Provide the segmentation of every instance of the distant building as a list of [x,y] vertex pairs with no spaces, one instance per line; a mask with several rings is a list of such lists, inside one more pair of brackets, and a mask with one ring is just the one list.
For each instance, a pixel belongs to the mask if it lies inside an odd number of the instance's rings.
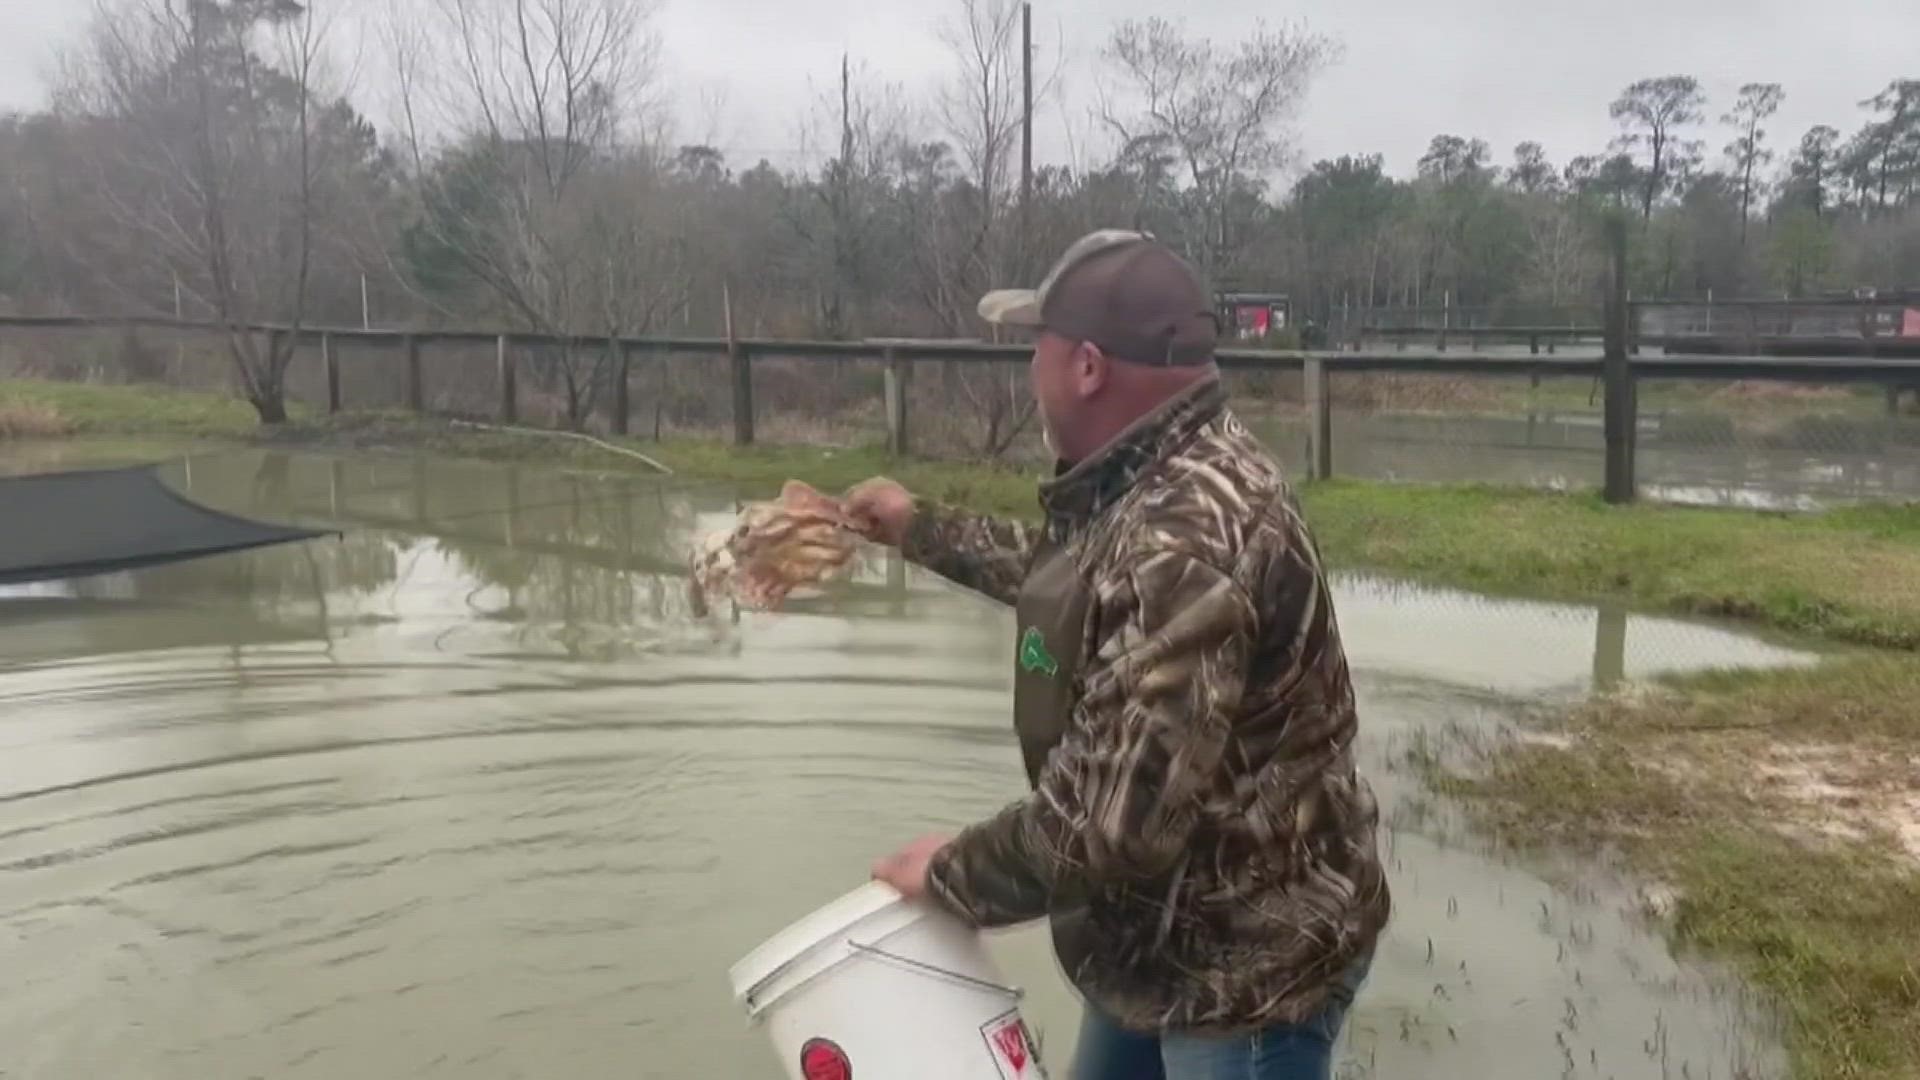
[[1223,292],[1215,295],[1216,308],[1227,336],[1237,339],[1257,338],[1286,330],[1290,325],[1290,300],[1285,293]]

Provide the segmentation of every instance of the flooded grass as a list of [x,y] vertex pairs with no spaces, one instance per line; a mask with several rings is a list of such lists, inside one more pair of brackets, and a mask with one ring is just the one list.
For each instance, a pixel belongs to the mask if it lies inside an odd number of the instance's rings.
[[1596,497],[1448,486],[1392,486],[1334,480],[1302,492],[1308,512],[1331,559],[1460,587],[1569,600],[1618,598],[1647,609],[1735,618],[1847,642],[1903,649],[1920,648],[1920,506],[1875,506],[1799,515],[1655,506],[1609,507]]
[[1632,873],[1658,885],[1647,890],[1679,943],[1727,961],[1781,1001],[1797,1076],[1824,1079],[1920,1076],[1920,799],[1920,719],[1911,705],[1920,690],[1920,667],[1905,656],[1838,659],[1807,670],[1691,676],[1582,705],[1538,737],[1506,738],[1445,755],[1426,745],[1413,750],[1436,788],[1466,799],[1474,817],[1510,843],[1529,849],[1619,852]]
[[[1606,507],[1597,497],[1498,488],[1337,481],[1303,487],[1301,494],[1330,563],[1498,594],[1570,601],[1617,600],[1645,610],[1724,617],[1847,642],[1908,650],[1920,648],[1920,506],[1873,506],[1794,514],[1666,506]],[[576,464],[601,469],[642,468],[639,463],[569,440],[480,432],[401,413],[362,413],[322,419],[297,411],[294,424],[262,432],[245,404],[220,395],[135,387],[16,381],[0,382],[0,401],[54,409],[73,432],[243,438],[280,445],[433,450],[490,460]],[[749,495],[770,493],[791,476],[833,491],[878,473],[890,475],[925,495],[995,513],[1034,515],[1034,469],[890,456],[882,448],[763,445],[743,449],[711,440],[633,441],[689,480],[730,482]]]
[[[1877,506],[1791,514],[1663,506],[1607,507],[1597,497],[1508,489],[1336,481],[1301,487],[1301,496],[1330,563],[1493,593],[1569,601],[1618,600],[1646,610],[1730,618],[1846,642],[1902,649],[1920,648],[1920,506]],[[989,512],[1028,516],[1036,513],[1034,472],[981,464],[891,457],[882,448],[734,447],[722,443],[673,439],[635,443],[686,478],[737,483],[750,495],[770,494],[788,477],[837,491],[874,474],[890,475],[923,495]],[[566,441],[472,432],[406,418],[362,419],[324,427],[290,428],[281,437],[297,442],[426,448],[499,460],[570,461],[611,468],[631,466],[604,451]]]
[[[880,446],[831,447],[764,444],[740,448],[723,442],[669,437],[661,441],[609,438],[605,441],[634,448],[670,467],[680,480],[729,483],[738,487],[743,497],[771,496],[789,479],[799,478],[826,491],[839,491],[878,474],[890,476],[922,495],[992,513],[1031,517],[1038,512],[1035,489],[1039,474],[1007,466],[891,456]],[[580,441],[529,434],[460,428],[403,414],[356,414],[321,423],[291,425],[262,438],[276,445],[427,451],[487,461],[648,471],[641,463]]]
[[[1641,382],[1637,399],[1642,412],[1675,411],[1728,414],[1744,419],[1762,418],[1779,411],[1782,405],[1860,419],[1875,419],[1885,416],[1884,397],[1879,387],[1808,386],[1788,383],[1714,380],[1710,381],[1654,379]],[[1549,409],[1564,411],[1598,410],[1602,397],[1598,379],[1559,378],[1546,380],[1536,387],[1517,382],[1505,384],[1502,404],[1510,410]]]

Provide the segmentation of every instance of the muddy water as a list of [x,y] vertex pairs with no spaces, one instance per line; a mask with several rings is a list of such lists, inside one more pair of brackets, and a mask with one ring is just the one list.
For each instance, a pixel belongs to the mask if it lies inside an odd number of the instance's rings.
[[[1667,416],[1648,409],[1641,414],[1636,470],[1642,497],[1663,502],[1783,510],[1807,510],[1862,501],[1905,500],[1920,496],[1920,423],[1905,418],[1824,420],[1814,416],[1783,420],[1787,434],[1735,437],[1730,417],[1710,415],[1705,419],[1728,425],[1724,433],[1688,434],[1686,424],[1700,420],[1683,413]],[[1333,423],[1333,464],[1336,475],[1393,481],[1486,483],[1565,490],[1597,490],[1604,475],[1603,421],[1597,408],[1527,415],[1375,414],[1336,412]],[[1296,417],[1254,420],[1257,432],[1297,468],[1305,467],[1306,425]]]
[[[860,882],[873,855],[924,830],[960,826],[1019,794],[1017,754],[1007,731],[1011,622],[1004,610],[880,557],[784,614],[692,619],[678,570],[690,537],[731,517],[730,495],[619,478],[419,460],[246,454],[192,459],[168,477],[198,498],[230,509],[341,524],[344,539],[0,595],[0,921],[8,977],[0,987],[0,1075],[47,1077],[772,1077],[776,1063],[728,997],[727,965],[787,922]],[[1489,728],[1521,701],[1579,693],[1593,683],[1706,665],[1804,663],[1805,655],[1710,628],[1573,608],[1503,603],[1346,576],[1338,594],[1364,701],[1365,762],[1389,816],[1397,918],[1342,1045],[1345,1076],[1769,1076],[1781,1065],[1768,1013],[1735,986],[1670,957],[1615,892],[1557,887],[1489,852],[1398,766],[1423,734]],[[1063,1072],[1077,1012],[1036,931],[997,936],[993,947],[1020,983],[1056,1074]]]

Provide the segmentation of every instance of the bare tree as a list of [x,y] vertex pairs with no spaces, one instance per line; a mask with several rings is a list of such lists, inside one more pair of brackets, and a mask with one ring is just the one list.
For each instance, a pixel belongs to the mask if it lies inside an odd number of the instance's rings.
[[[947,48],[952,66],[948,81],[936,89],[934,110],[959,159],[971,189],[972,219],[960,270],[971,277],[970,285],[1031,275],[1028,249],[1006,214],[1015,199],[1019,140],[1025,122],[1024,71],[1021,53],[1023,4],[1018,0],[958,0],[957,16],[941,22],[937,35]],[[1033,107],[1037,112],[1055,95],[1061,69],[1058,60],[1041,73],[1033,88]]]
[[1554,200],[1531,207],[1527,217],[1529,252],[1526,268],[1527,290],[1533,298],[1554,309],[1586,297],[1599,270],[1595,246],[1581,223],[1574,207],[1565,201]]
[[[679,303],[683,277],[677,272],[685,250],[662,177],[667,168],[652,101],[657,43],[648,31],[649,7],[641,0],[434,0],[426,30],[393,29],[402,115],[409,117],[422,213],[418,248],[455,267],[520,328],[595,340],[644,332]],[[565,344],[536,359],[535,382],[562,393],[567,423],[579,428],[592,413],[613,369],[610,348]],[[431,106],[456,141],[436,154],[422,145],[418,118]],[[419,63],[418,49],[424,36],[429,63]]]
[[1741,245],[1746,245],[1752,205],[1756,190],[1756,171],[1774,159],[1773,152],[1765,147],[1765,130],[1762,125],[1777,112],[1784,99],[1784,90],[1779,83],[1750,83],[1741,87],[1735,106],[1721,119],[1737,129],[1737,137],[1724,149],[1732,160],[1739,180],[1741,196]]
[[[171,313],[173,285],[225,328],[226,343],[240,389],[264,423],[285,421],[285,373],[307,314],[319,214],[340,185],[327,175],[346,156],[370,153],[370,139],[344,100],[323,100],[317,90],[327,29],[308,7],[292,0],[119,0],[99,6],[83,45],[67,57],[58,106],[80,134],[85,183],[98,211],[121,235],[118,242],[93,243],[76,253],[113,292],[140,307]],[[249,326],[277,322],[292,332],[261,337]]]
[[1162,142],[1176,155],[1190,189],[1197,260],[1211,278],[1230,268],[1240,235],[1239,207],[1247,206],[1291,156],[1291,126],[1313,79],[1335,58],[1337,48],[1330,40],[1299,27],[1271,28],[1261,22],[1229,51],[1204,38],[1189,38],[1176,24],[1158,17],[1120,23],[1102,53],[1122,84],[1122,99],[1103,104],[1102,117],[1125,149],[1150,141]]
[[953,78],[936,93],[936,108],[943,125],[958,150],[975,191],[983,233],[1010,193],[1011,163],[1022,119],[1020,36],[1020,4],[1015,0],[959,0],[958,20],[943,21],[937,33],[954,61]]
[[1641,80],[1629,86],[1610,106],[1610,115],[1626,129],[1615,145],[1626,151],[1643,144],[1648,150],[1650,160],[1643,179],[1642,194],[1643,220],[1650,220],[1654,201],[1672,186],[1676,162],[1698,154],[1699,142],[1680,139],[1678,128],[1701,121],[1706,98],[1695,77],[1672,75]]
[[836,339],[854,332],[861,300],[873,292],[873,284],[891,270],[881,265],[879,235],[891,210],[891,174],[900,167],[912,121],[903,91],[897,86],[873,83],[870,73],[848,56],[842,56],[833,89],[818,94],[800,123],[799,136],[803,149],[819,148],[825,158],[816,181],[784,190],[779,215],[800,245],[804,264],[800,276],[811,296],[815,331]]
[[[1010,212],[1016,196],[1019,143],[1025,119],[1024,75],[1031,58],[1021,56],[1023,4],[1016,0],[959,0],[954,16],[941,22],[937,34],[947,49],[951,66],[947,81],[936,89],[933,110],[954,150],[952,167],[961,181],[957,186],[941,182],[949,156],[928,146],[908,158],[904,189],[920,241],[912,246],[914,270],[924,302],[946,333],[961,335],[972,327],[974,299],[994,282],[1028,278],[1033,272],[1029,240]],[[965,409],[979,438],[972,448],[986,458],[1001,456],[1031,419],[1030,403],[1005,371],[949,363],[942,366],[942,380],[949,402]],[[1036,89],[1036,104],[1051,94],[1052,76]]]

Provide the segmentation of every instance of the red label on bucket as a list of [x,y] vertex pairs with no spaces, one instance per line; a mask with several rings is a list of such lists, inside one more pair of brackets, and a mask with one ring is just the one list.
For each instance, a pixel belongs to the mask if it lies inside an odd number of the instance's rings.
[[844,1051],[836,1044],[824,1038],[808,1039],[801,1049],[801,1071],[806,1080],[851,1080],[852,1073],[850,1061]]
[[1038,1062],[1028,1030],[1016,1011],[992,1020],[980,1030],[1004,1080],[1044,1080],[1045,1074]]

